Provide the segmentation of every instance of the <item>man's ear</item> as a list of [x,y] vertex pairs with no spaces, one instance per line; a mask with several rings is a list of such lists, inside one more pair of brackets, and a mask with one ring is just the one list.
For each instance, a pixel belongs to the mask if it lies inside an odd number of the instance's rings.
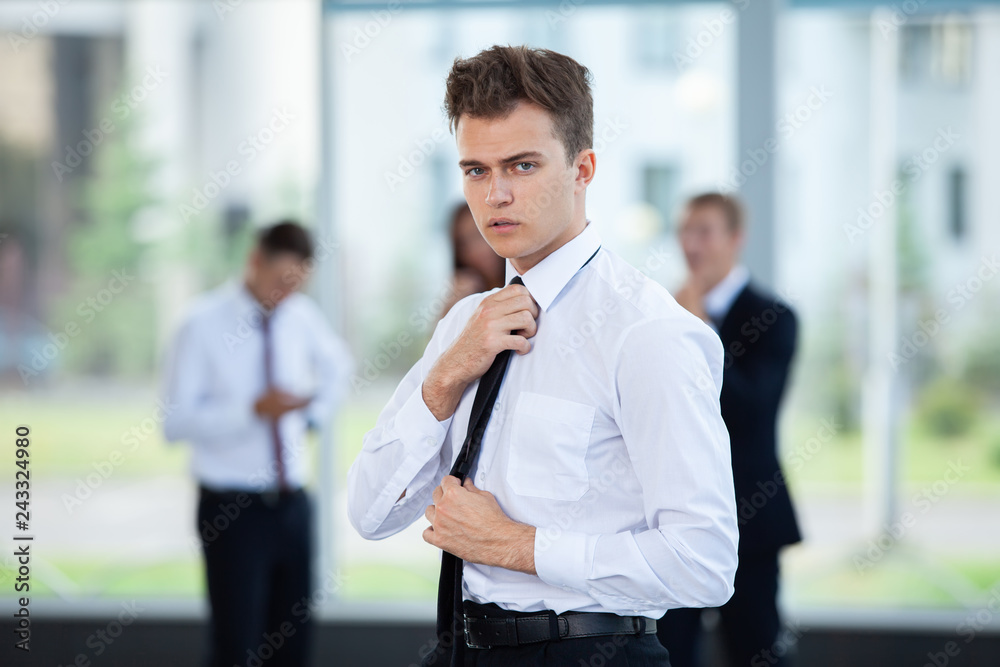
[[733,232],[734,239],[734,243],[737,249],[738,253],[743,251],[745,245],[746,239],[746,234],[744,229],[740,228]]
[[574,193],[578,193],[584,191],[594,177],[596,170],[596,153],[591,147],[580,151],[574,161],[574,165],[576,170],[575,174]]
[[246,270],[252,275],[257,274],[261,268],[265,260],[264,254],[258,245],[251,249],[247,259]]

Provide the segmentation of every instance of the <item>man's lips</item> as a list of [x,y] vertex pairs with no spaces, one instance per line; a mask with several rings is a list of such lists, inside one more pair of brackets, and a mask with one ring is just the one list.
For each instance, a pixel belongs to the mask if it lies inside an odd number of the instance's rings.
[[509,219],[503,218],[494,218],[489,221],[489,228],[495,231],[500,232],[511,230],[515,228],[519,223]]

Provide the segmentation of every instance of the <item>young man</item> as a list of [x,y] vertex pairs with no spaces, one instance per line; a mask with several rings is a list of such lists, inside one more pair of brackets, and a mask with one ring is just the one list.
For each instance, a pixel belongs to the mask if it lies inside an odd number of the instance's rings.
[[[717,329],[727,352],[721,400],[722,414],[731,435],[732,462],[740,517],[739,567],[736,576],[736,592],[720,610],[723,634],[731,667],[784,664],[783,653],[772,653],[780,628],[776,603],[779,549],[800,540],[799,529],[778,460],[776,444],[777,415],[795,348],[796,318],[788,305],[751,284],[747,269],[738,262],[744,239],[744,214],[736,199],[719,193],[706,193],[688,201],[678,229],[689,272],[688,279],[676,296],[679,303]],[[675,667],[693,667],[697,664],[701,609],[678,609],[668,612],[657,629],[662,642],[669,650]]]
[[[717,336],[704,323],[680,307],[666,291],[604,247],[585,213],[585,194],[596,170],[589,71],[572,59],[548,50],[494,46],[469,59],[456,61],[447,81],[446,109],[456,137],[465,196],[482,235],[507,262],[508,286],[461,299],[438,325],[420,361],[406,374],[372,430],[348,475],[348,500],[351,523],[367,539],[385,538],[424,516],[430,521],[423,539],[444,550],[436,650],[424,657],[424,664],[573,665],[599,657],[604,665],[669,665],[667,654],[654,636],[655,621],[668,607],[715,606],[730,598],[736,562],[737,528],[728,439],[718,403],[724,354]],[[452,605],[448,564],[458,562],[458,603]]]
[[[306,478],[305,432],[307,428],[323,424],[345,389],[353,364],[345,344],[331,332],[318,308],[307,296],[296,293],[308,272],[313,247],[306,229],[287,221],[262,230],[249,257],[243,282],[227,284],[198,300],[180,329],[165,367],[165,397],[171,409],[163,426],[167,441],[189,440],[193,449],[192,470],[199,484],[198,527],[205,561],[212,630],[210,667],[266,664],[305,667],[310,627],[312,516],[310,500],[302,488]],[[283,639],[278,649],[267,638],[277,632]]]

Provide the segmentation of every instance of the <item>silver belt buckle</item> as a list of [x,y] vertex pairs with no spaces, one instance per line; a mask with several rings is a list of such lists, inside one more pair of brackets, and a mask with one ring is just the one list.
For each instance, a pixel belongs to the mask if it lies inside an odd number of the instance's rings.
[[471,635],[469,631],[469,617],[463,613],[463,626],[465,642],[468,648],[479,649],[488,647],[481,646],[474,644]]

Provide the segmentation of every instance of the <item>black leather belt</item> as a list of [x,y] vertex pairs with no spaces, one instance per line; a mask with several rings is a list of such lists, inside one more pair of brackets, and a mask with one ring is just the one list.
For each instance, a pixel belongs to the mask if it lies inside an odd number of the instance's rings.
[[609,613],[569,612],[560,615],[550,612],[530,615],[506,616],[475,616],[465,615],[465,637],[468,648],[491,648],[501,646],[515,646],[546,641],[623,634],[640,635],[656,633],[656,620],[641,616],[621,616]]

